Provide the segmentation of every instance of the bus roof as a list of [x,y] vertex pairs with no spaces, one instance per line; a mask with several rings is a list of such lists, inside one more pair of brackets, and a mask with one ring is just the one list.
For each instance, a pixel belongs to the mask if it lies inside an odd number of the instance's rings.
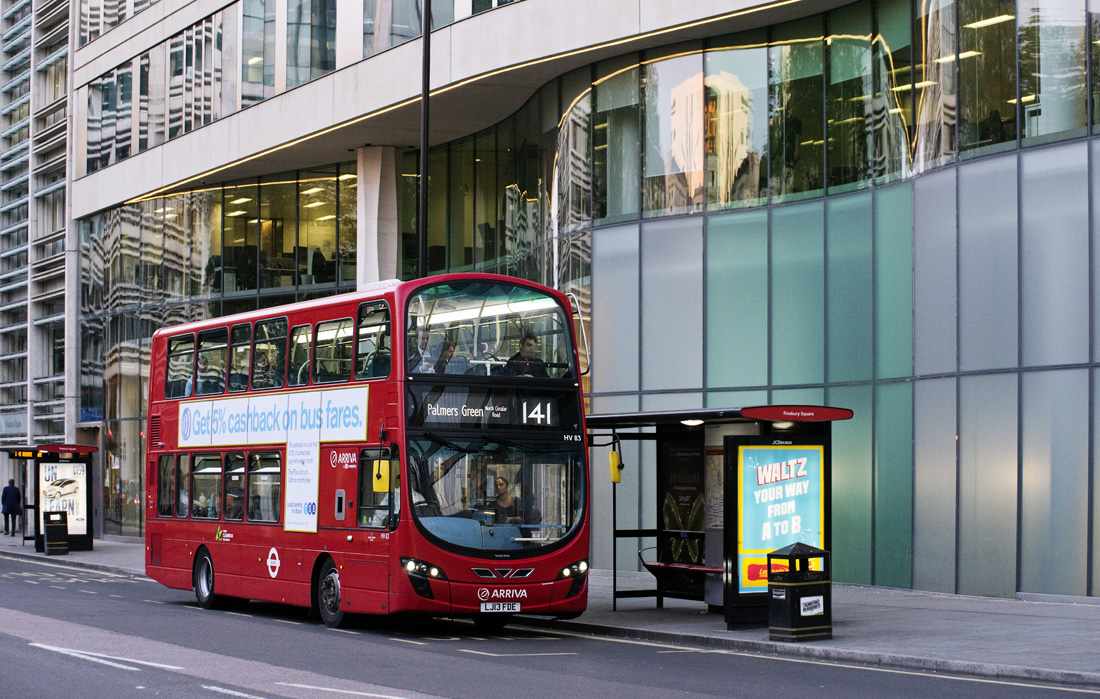
[[506,282],[542,290],[553,295],[561,296],[560,292],[531,281],[503,275],[483,273],[454,273],[427,277],[406,281],[392,279],[371,283],[353,292],[348,292],[256,310],[221,316],[163,327],[154,332],[154,336],[171,335],[245,322],[252,322],[285,314],[320,309],[336,304],[356,304],[394,294],[398,303],[417,289],[427,285],[466,280],[490,280]]

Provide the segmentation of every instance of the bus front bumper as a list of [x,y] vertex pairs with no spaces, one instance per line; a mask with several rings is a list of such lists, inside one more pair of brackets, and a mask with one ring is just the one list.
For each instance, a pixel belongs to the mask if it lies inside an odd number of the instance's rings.
[[587,608],[588,576],[581,578],[565,579],[520,585],[488,584],[481,582],[458,582],[443,580],[404,580],[394,586],[390,608],[391,613],[407,612],[462,616],[469,616],[487,613],[557,614],[582,612]]

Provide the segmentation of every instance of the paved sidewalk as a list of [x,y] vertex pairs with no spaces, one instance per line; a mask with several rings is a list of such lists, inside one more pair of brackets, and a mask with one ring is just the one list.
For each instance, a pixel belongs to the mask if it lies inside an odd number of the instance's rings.
[[[721,614],[708,613],[703,603],[665,599],[665,609],[656,610],[654,598],[619,599],[617,611],[612,611],[612,577],[610,571],[591,571],[589,610],[576,620],[562,621],[533,617],[517,618],[517,623],[637,639],[679,643],[708,648],[875,664],[891,667],[939,671],[1015,680],[1037,680],[1100,688],[1100,600],[1030,601],[974,597],[840,584],[833,585],[833,639],[801,643],[769,642],[767,625],[756,625],[729,631]],[[144,544],[131,540],[95,540],[93,551],[50,557],[34,552],[33,542],[0,536],[0,556],[9,555],[132,575],[144,575]],[[646,573],[620,573],[619,588],[651,588],[654,580]]]

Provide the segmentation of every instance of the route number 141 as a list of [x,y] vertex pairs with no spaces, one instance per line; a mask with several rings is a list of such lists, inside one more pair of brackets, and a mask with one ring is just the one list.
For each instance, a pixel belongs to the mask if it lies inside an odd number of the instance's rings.
[[535,402],[527,401],[522,402],[522,418],[523,424],[533,424],[549,426],[553,424],[551,417],[551,401],[539,401]]

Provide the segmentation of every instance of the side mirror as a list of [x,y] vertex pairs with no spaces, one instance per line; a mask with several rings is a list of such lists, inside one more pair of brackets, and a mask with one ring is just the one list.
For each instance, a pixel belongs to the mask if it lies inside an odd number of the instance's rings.
[[388,493],[390,490],[390,461],[386,460],[376,460],[372,462],[372,471],[371,475],[372,483],[372,489],[374,493]]
[[621,463],[621,457],[618,451],[611,451],[609,454],[610,478],[612,483],[617,484],[621,483],[621,474],[623,467]]

